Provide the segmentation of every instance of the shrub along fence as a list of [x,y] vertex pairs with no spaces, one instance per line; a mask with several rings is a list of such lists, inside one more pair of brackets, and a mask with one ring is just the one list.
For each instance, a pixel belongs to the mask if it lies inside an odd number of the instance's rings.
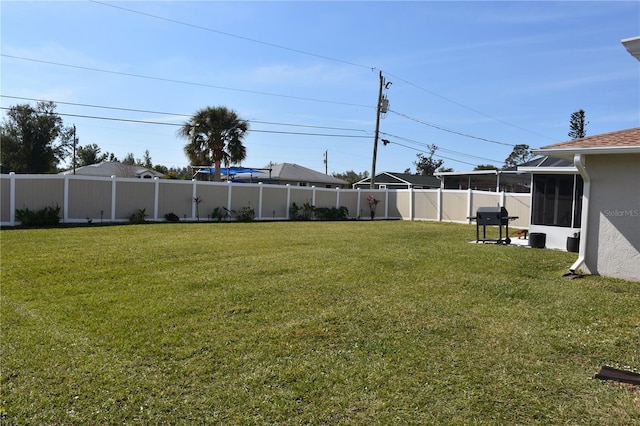
[[[468,223],[468,217],[473,216],[479,206],[505,206],[511,216],[520,216],[511,226],[529,227],[530,194],[465,190],[419,189],[388,189],[366,190],[279,185],[127,178],[62,175],[25,175],[12,173],[0,175],[0,222],[4,227],[19,224],[15,210],[35,210],[60,207],[61,223],[114,222],[129,221],[132,216],[150,221],[164,221],[177,218],[188,221],[216,221],[232,213],[252,212],[254,220],[289,220],[299,218],[307,207],[345,211],[348,219],[371,219],[370,205],[375,206],[375,219],[388,219],[444,221]],[[378,203],[369,203],[371,195]]]

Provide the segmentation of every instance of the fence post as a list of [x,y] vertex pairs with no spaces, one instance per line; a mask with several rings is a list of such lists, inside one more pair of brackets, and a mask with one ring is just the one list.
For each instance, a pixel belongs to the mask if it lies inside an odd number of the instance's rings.
[[154,177],[154,220],[157,221],[158,219],[159,199],[159,177],[155,176],[157,177]]
[[[467,210],[467,217],[472,217],[473,215],[473,192],[471,188],[469,188],[468,191]],[[472,223],[470,219],[467,219],[468,223]]]
[[312,187],[312,199],[311,203],[315,208],[316,201],[315,203],[316,197],[316,187],[314,184]]
[[69,216],[68,212],[69,200],[69,175],[63,175],[64,180],[63,187],[63,220],[62,218],[63,223],[67,223],[68,221]]
[[291,204],[291,184],[287,184],[287,204],[285,208],[285,210],[287,213],[287,220],[290,220],[291,218],[289,214],[289,207]]
[[191,206],[192,204],[191,218],[192,222],[195,219],[196,215],[196,204],[195,199],[197,196],[197,188],[196,179],[192,179],[192,189]]
[[442,222],[443,216],[443,191],[441,187],[437,189],[437,220],[438,222]]
[[232,204],[232,188],[231,181],[227,181],[228,190],[227,208],[229,212],[231,212]]
[[384,218],[386,219],[388,218],[389,200],[389,190],[388,185],[385,189],[385,214]]
[[340,187],[336,187],[336,208],[339,209],[340,207]]
[[357,209],[356,218],[359,219],[361,218],[361,196],[360,192],[361,188],[358,187],[357,190]]
[[258,182],[259,188],[259,196],[258,205],[259,203],[258,210],[258,220],[261,220],[262,218],[262,214],[263,194],[263,184],[262,182]]
[[10,182],[10,187],[9,206],[10,210],[9,221],[11,226],[15,226],[15,221],[16,199],[16,184],[15,180],[16,176],[15,172],[9,172]]
[[413,186],[409,186],[409,220],[413,221],[414,219],[414,202],[415,192]]
[[111,220],[112,222],[116,220],[116,194],[116,185],[117,183],[115,174],[111,176],[112,184],[112,191],[111,196],[112,200],[111,207]]
[[286,184],[287,189],[286,206],[286,219],[289,220],[290,220],[290,209],[289,211],[291,193],[290,188],[290,184]]

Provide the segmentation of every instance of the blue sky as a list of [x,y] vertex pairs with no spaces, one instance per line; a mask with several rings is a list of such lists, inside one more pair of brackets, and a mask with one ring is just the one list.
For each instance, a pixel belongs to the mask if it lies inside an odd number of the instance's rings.
[[[177,137],[177,127],[200,108],[222,105],[236,110],[252,129],[245,140],[248,156],[243,166],[263,167],[269,163],[291,162],[324,172],[324,153],[328,152],[328,172],[370,171],[380,70],[391,85],[385,92],[391,107],[380,122],[381,137],[391,143],[378,146],[377,172],[415,170],[416,155],[435,143],[445,166],[461,172],[480,164],[501,165],[516,143],[534,148],[568,140],[570,113],[582,108],[586,111],[588,135],[640,126],[640,63],[624,49],[620,40],[640,35],[640,2],[618,2],[482,2],[380,1],[327,2],[285,1],[280,2],[156,1],[108,2],[77,1],[61,2],[1,1],[1,105],[5,108],[37,98],[55,101],[66,125],[75,125],[80,146],[93,143],[121,158],[130,153],[140,159],[148,149],[154,164],[181,167],[189,165],[182,149],[186,141]],[[121,119],[160,123],[156,124],[117,121]],[[78,116],[113,118],[108,120]]]

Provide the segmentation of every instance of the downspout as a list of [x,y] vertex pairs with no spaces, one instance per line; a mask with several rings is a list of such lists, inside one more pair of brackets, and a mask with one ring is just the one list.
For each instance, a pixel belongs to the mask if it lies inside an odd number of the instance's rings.
[[570,273],[575,273],[579,266],[584,263],[586,257],[587,239],[587,230],[589,214],[590,184],[590,178],[587,172],[583,157],[579,152],[574,155],[574,164],[581,176],[584,182],[581,218],[580,243],[579,246],[579,257],[570,268]]

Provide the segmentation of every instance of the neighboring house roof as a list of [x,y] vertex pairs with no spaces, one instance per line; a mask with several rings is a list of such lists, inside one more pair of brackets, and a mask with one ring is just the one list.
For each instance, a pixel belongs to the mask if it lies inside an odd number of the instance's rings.
[[[75,173],[77,175],[92,176],[103,176],[108,177],[112,176],[121,177],[151,178],[156,177],[163,177],[163,174],[140,166],[124,164],[119,162],[104,162],[102,163],[89,165],[76,168]],[[70,175],[74,174],[73,169],[61,173],[59,174]]]
[[[439,188],[441,185],[441,180],[434,176],[411,174],[407,173],[387,172],[383,172],[376,175],[374,182],[377,185],[383,184],[389,186],[415,187],[430,188]],[[371,179],[368,177],[357,182],[352,186],[356,187],[370,184]]]
[[532,151],[537,154],[548,155],[570,158],[576,153],[593,154],[611,154],[640,153],[640,127],[611,132],[573,140],[551,145],[545,146]]
[[528,173],[530,168],[568,167],[573,166],[573,162],[566,160],[568,159],[546,156],[540,156],[521,164],[503,169],[496,169],[478,170],[462,172],[438,172],[434,174],[437,176],[453,176],[476,175],[514,174],[521,174],[523,171]]
[[563,158],[552,157],[548,156],[542,156],[529,161],[514,167],[507,168],[505,171],[520,171],[520,167],[525,167],[529,168],[534,167],[538,168],[561,167],[569,167],[573,166],[573,162]]
[[280,163],[272,166],[270,171],[263,169],[259,169],[265,173],[251,174],[241,173],[234,176],[234,180],[248,181],[250,177],[252,182],[259,182],[297,185],[301,183],[309,185],[326,185],[338,186],[347,183],[343,180],[293,163]]
[[566,158],[562,158],[543,156],[517,166],[517,170],[528,174],[531,173],[555,173],[562,174],[571,173],[576,174],[578,172],[573,162]]
[[443,188],[448,189],[472,189],[492,191],[525,192],[530,192],[530,179],[531,173],[552,170],[555,172],[570,173],[578,173],[572,161],[566,159],[547,156],[538,157],[516,166],[495,170],[478,170],[463,172],[439,172],[435,174],[443,180]]

